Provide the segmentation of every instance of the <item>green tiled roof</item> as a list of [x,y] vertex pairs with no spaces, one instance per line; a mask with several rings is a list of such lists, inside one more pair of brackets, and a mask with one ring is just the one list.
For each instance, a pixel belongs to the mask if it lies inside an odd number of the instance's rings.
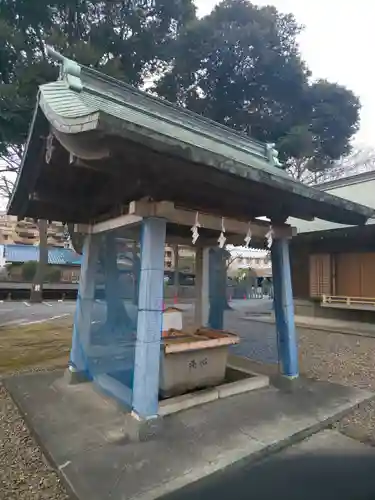
[[[150,155],[150,161],[158,161],[156,175],[165,183],[165,176],[172,176],[165,186],[166,199],[191,203],[192,207],[202,203],[204,209],[222,210],[223,201],[233,216],[254,218],[255,206],[262,207],[256,215],[311,218],[315,217],[345,224],[362,224],[375,213],[372,209],[322,192],[295,181],[281,168],[273,146],[255,140],[212,121],[79,64],[49,50],[51,56],[61,62],[60,80],[41,85],[35,114],[22,166],[9,208],[9,214],[38,217],[56,217],[60,220],[70,220],[79,212],[82,220],[95,216],[96,199],[77,199],[66,204],[53,200],[40,202],[39,189],[45,190],[54,175],[56,184],[66,182],[64,170],[68,165],[59,165],[59,169],[52,170],[40,165],[38,158],[43,158],[45,145],[38,127],[48,125],[64,147],[73,156],[82,157],[73,151],[75,146],[89,156],[91,148],[102,147],[93,160],[102,162],[101,169],[109,173],[111,157],[109,138],[117,138],[117,144],[124,144],[124,161],[118,182],[127,182],[129,172],[135,185],[144,186],[138,196],[160,196],[152,183],[143,184],[142,173],[134,180],[135,165],[126,166],[126,147],[137,147],[139,154],[146,152]],[[97,188],[98,183],[93,176],[82,189],[82,194],[90,193],[93,185]],[[82,212],[82,203],[93,208],[90,216]],[[113,199],[113,203],[127,203],[132,199]],[[74,186],[78,186],[81,182],[79,175],[75,173]],[[91,143],[83,144],[86,136],[91,136]],[[168,161],[168,168],[163,164]]]
[[[46,116],[60,132],[73,133],[95,129],[100,126],[100,119],[107,123],[112,118],[128,124],[132,128],[136,127],[144,129],[145,134],[150,133],[157,134],[165,140],[180,141],[196,148],[201,148],[245,165],[251,161],[252,168],[258,168],[287,179],[291,178],[280,168],[275,166],[275,161],[271,153],[272,146],[255,140],[196,114],[138,90],[131,86],[116,80],[90,68],[84,67],[63,58],[62,80],[45,84],[40,87],[41,96],[40,104]],[[74,74],[73,86],[69,72],[73,70]],[[54,119],[56,116],[60,117],[55,123]]]

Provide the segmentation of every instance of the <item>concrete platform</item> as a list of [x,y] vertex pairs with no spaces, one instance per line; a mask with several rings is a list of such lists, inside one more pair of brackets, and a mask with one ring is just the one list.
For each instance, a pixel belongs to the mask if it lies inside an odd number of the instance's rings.
[[44,450],[72,492],[78,499],[103,500],[107,498],[114,500],[149,500],[156,499],[231,466],[243,466],[304,438],[327,426],[357,405],[374,397],[370,392],[328,383],[305,381],[293,393],[283,393],[272,387],[222,399],[162,418],[162,431],[146,442],[132,443],[126,439],[130,417],[121,411],[114,402],[97,393],[91,384],[67,386],[60,372],[54,372],[10,377],[4,382]]

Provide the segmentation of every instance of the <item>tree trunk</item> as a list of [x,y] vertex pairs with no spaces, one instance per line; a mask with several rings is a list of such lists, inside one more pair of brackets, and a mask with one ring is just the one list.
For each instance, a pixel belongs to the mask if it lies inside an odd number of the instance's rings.
[[179,248],[178,244],[173,246],[174,260],[174,293],[176,298],[178,298],[180,294],[180,290],[179,269]]
[[45,220],[38,220],[39,238],[39,258],[37,267],[35,275],[33,279],[30,297],[30,302],[34,303],[38,303],[42,302],[43,298],[43,286],[45,275],[46,268],[48,264],[48,243],[47,238],[48,222]]

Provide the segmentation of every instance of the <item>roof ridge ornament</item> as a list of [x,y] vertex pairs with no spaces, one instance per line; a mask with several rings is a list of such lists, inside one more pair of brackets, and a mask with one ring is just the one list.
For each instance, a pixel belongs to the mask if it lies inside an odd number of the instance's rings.
[[268,159],[273,165],[274,166],[278,168],[283,168],[283,165],[278,158],[279,152],[279,151],[275,149],[275,143],[267,143],[266,146],[267,155]]
[[60,69],[59,80],[65,80],[68,85],[70,89],[80,92],[83,90],[83,86],[81,78],[81,66],[76,62],[63,56],[63,55],[56,51],[50,46],[47,45],[46,50],[48,56],[52,59],[60,63]]

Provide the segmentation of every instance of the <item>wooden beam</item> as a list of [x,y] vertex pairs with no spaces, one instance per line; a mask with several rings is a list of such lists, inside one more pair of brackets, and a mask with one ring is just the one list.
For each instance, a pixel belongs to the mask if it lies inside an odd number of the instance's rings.
[[85,234],[97,234],[108,231],[116,229],[123,227],[130,227],[139,224],[144,219],[140,216],[132,214],[127,214],[111,219],[105,220],[105,221],[90,225],[86,225],[81,228],[85,231],[89,231]]
[[[188,246],[192,248],[209,247],[216,247],[218,244],[218,238],[214,236],[209,238],[201,234],[195,245],[192,242],[192,235],[180,236],[167,233],[166,241],[168,245],[175,245]],[[244,235],[226,234],[227,239],[226,244],[237,246],[244,246]],[[75,232],[82,234],[91,234],[91,226],[88,224],[75,224]],[[139,228],[135,225],[133,226],[128,226],[129,230],[127,234],[130,240],[132,237],[135,241],[139,239]],[[254,238],[251,243],[251,248],[265,248],[263,239],[256,239]],[[101,222],[97,224],[103,224]]]
[[[129,208],[129,214],[136,215],[140,217],[157,217],[166,219],[168,222],[180,225],[192,227],[195,223],[196,217],[196,212],[175,207],[174,203],[166,201],[158,202],[154,202],[145,200],[131,202]],[[251,220],[249,223],[229,218],[222,217],[203,213],[199,213],[199,222],[202,228],[208,229],[220,232],[222,228],[222,222],[224,222],[224,226],[227,233],[232,233],[245,236],[250,227],[252,235],[255,239],[264,239],[269,230],[269,226],[262,221],[256,222]],[[274,235],[272,236],[276,239],[283,238],[292,238],[295,229],[288,225],[273,226]]]
[[[123,227],[130,227],[135,226],[141,222],[144,218],[151,217],[163,218],[169,223],[188,227],[192,227],[195,223],[196,219],[196,211],[181,208],[177,208],[173,202],[164,201],[160,202],[155,202],[144,199],[143,200],[131,202],[128,208],[128,213],[112,218],[107,219],[90,225],[79,225],[76,231],[86,234],[95,234]],[[226,232],[227,244],[238,245],[244,245],[244,239],[250,227],[253,240],[257,247],[263,246],[259,243],[264,241],[270,227],[268,223],[264,221],[253,221],[247,222],[241,221],[231,218],[223,218],[217,215],[210,214],[199,212],[198,218],[202,230],[206,229],[217,232],[217,236],[221,232],[223,221]],[[290,226],[285,224],[272,225],[274,239],[287,238],[291,238],[296,235],[296,228]],[[195,246],[199,247],[214,246],[218,245],[217,238],[212,236],[208,237],[201,234]],[[181,236],[167,235],[168,242],[172,244],[192,245],[190,236]]]

